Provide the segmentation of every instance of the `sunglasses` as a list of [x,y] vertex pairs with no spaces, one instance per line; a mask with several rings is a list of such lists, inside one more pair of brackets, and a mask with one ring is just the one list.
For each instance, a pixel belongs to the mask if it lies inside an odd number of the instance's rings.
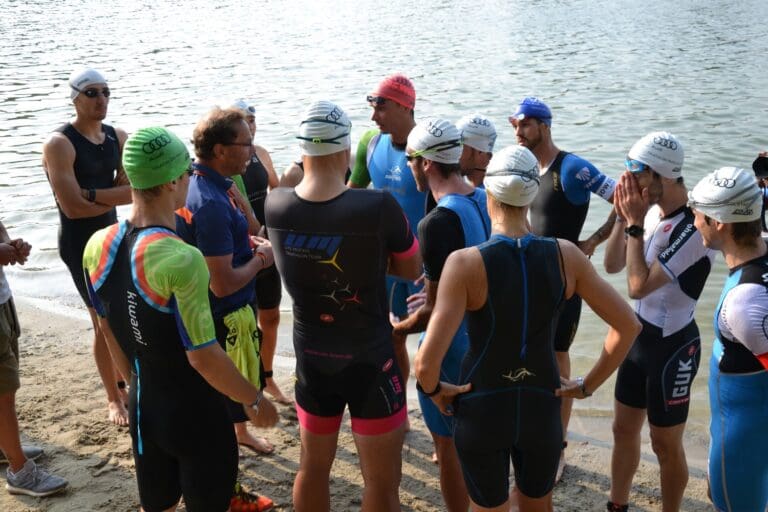
[[625,166],[627,170],[633,173],[637,173],[645,171],[650,170],[650,166],[640,161],[629,158],[625,159]]
[[421,155],[415,153],[413,154],[406,154],[405,159],[406,157],[407,162],[411,162],[417,159],[422,158]]
[[384,104],[386,100],[386,99],[380,96],[376,96],[368,95],[366,99],[368,103],[374,106],[379,106]]
[[250,142],[232,142],[228,143],[222,143],[222,145],[227,146],[235,146],[252,147],[252,143]]
[[100,90],[98,89],[91,89],[81,90],[73,87],[73,89],[87,97],[92,99],[97,97],[101,95],[106,98],[108,98],[112,95],[110,89],[106,87]]

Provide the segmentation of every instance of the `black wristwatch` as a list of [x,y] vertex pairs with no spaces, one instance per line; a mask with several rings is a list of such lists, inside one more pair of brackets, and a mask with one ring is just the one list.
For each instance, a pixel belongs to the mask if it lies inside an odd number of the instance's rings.
[[637,225],[630,225],[624,229],[625,235],[636,238],[642,237],[644,234],[644,227]]
[[95,189],[91,188],[87,190],[87,200],[92,203],[94,203],[96,198],[96,193]]

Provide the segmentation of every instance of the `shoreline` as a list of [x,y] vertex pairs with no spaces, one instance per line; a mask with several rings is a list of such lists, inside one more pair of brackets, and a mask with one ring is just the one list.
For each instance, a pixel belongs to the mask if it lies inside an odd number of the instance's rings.
[[[45,307],[40,300],[17,295],[15,299],[22,329],[20,341],[22,386],[17,395],[17,410],[23,442],[40,444],[47,452],[40,462],[41,466],[68,479],[71,487],[60,495],[42,499],[10,495],[0,489],[0,510],[11,512],[45,511],[62,512],[90,510],[133,511],[139,509],[128,430],[106,422],[106,403],[90,350],[91,327],[85,309],[56,305]],[[611,415],[585,414],[574,408],[566,457],[568,463],[563,479],[553,492],[554,510],[567,511],[604,510],[610,483]],[[292,482],[298,465],[300,444],[295,410],[279,405],[280,421],[276,428],[258,431],[275,445],[275,453],[265,456],[241,451],[240,465],[241,479],[246,487],[274,499],[276,511],[290,511]],[[432,445],[430,436],[423,424],[414,387],[415,378],[409,380],[409,415],[411,426],[403,447],[403,473],[400,490],[403,511],[438,511],[443,509],[438,480],[437,466],[431,462]],[[336,460],[331,475],[332,510],[359,510],[362,484],[349,422],[345,421],[342,426]],[[690,478],[681,510],[691,512],[711,509],[706,494],[706,433],[686,432],[685,441],[690,473]],[[631,501],[632,510],[653,511],[661,509],[657,462],[651,450],[646,426],[644,430],[640,467],[635,477]],[[276,377],[283,391],[292,396],[293,358],[283,355],[279,349],[275,361]],[[283,317],[279,337],[290,339],[291,325]]]

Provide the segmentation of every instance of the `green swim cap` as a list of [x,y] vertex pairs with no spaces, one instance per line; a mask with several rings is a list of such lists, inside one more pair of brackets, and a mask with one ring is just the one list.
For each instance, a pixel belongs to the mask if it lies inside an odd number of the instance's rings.
[[189,168],[191,161],[188,150],[183,142],[174,134],[165,128],[160,127],[141,128],[129,138],[124,145],[122,163],[133,189],[148,189],[178,179],[184,171]]

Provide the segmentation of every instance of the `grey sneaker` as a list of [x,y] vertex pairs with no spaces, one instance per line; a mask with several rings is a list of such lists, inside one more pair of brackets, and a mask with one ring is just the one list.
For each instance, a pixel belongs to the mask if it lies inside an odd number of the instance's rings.
[[[29,445],[22,445],[22,450],[24,455],[27,460],[37,460],[44,453],[43,449],[37,446]],[[0,464],[6,464],[9,462],[7,458],[4,453],[0,449]]]
[[39,468],[32,460],[28,460],[21,470],[15,474],[11,472],[9,467],[6,472],[7,478],[6,489],[12,494],[23,494],[36,497],[42,497],[51,495],[59,492],[63,490],[67,487],[68,483],[65,479],[48,473]]

